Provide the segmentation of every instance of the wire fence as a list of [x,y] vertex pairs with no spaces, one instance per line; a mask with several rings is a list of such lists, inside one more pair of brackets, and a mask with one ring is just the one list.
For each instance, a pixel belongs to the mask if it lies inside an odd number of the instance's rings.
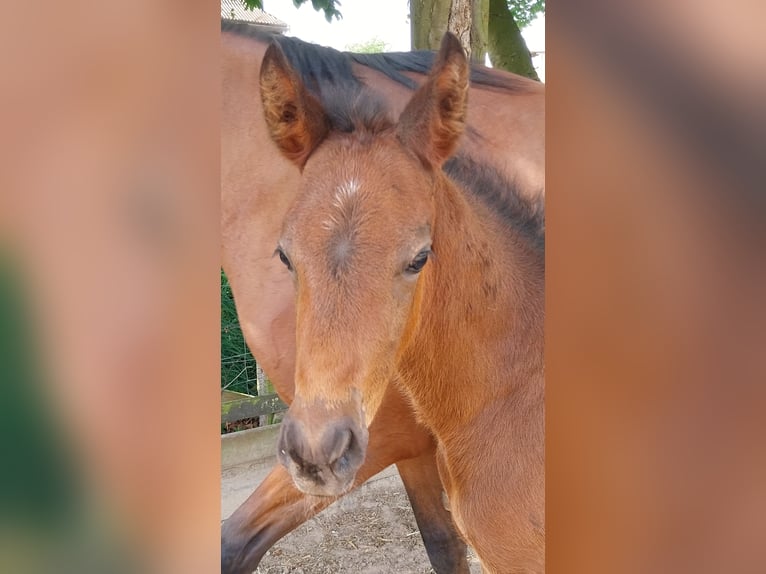
[[238,430],[240,425],[233,425],[246,418],[251,426],[262,426],[278,422],[278,417],[274,416],[286,407],[276,396],[273,387],[264,372],[258,364],[248,348],[241,329],[230,284],[225,274],[221,270],[221,379],[222,401],[222,431]]
[[222,270],[221,273],[221,390],[229,390],[252,395],[258,395],[259,383],[265,382],[265,376],[247,347],[240,325],[232,292],[228,279]]

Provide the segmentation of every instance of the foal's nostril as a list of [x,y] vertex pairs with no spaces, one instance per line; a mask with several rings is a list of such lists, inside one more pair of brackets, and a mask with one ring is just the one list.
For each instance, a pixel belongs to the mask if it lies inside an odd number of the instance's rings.
[[345,473],[351,469],[351,467],[360,462],[363,457],[360,442],[353,430],[349,428],[346,432],[341,443],[341,448],[337,449],[337,455],[331,461],[329,465],[333,473],[337,475]]
[[346,455],[353,440],[353,431],[349,428],[345,428],[343,429],[336,429],[332,436],[328,456],[329,466],[333,466],[339,459]]
[[350,453],[347,451],[332,463],[331,462],[331,467],[334,473],[339,474],[346,471],[348,469],[350,462]]
[[303,464],[303,460],[294,448],[289,448],[288,453],[289,457],[297,464],[300,466],[304,465]]

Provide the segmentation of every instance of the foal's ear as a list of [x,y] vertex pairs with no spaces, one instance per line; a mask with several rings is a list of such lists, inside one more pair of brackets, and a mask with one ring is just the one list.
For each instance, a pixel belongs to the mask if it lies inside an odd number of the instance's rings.
[[470,68],[461,45],[457,38],[449,32],[444,37],[435,63],[426,82],[415,94],[402,113],[397,129],[397,133],[401,141],[421,158],[426,165],[440,167],[456,149],[459,138],[465,127]]
[[264,56],[260,73],[260,91],[266,124],[271,137],[285,157],[302,169],[311,153],[324,138],[329,130],[329,121],[319,101],[307,91],[301,80],[290,66],[281,48],[276,42],[272,42]]

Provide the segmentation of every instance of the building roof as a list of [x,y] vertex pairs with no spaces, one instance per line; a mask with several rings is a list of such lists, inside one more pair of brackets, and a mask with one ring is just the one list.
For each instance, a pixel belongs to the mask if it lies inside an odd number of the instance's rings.
[[221,18],[231,20],[239,21],[258,26],[284,31],[289,27],[286,23],[260,9],[249,10],[245,8],[243,0],[221,0]]

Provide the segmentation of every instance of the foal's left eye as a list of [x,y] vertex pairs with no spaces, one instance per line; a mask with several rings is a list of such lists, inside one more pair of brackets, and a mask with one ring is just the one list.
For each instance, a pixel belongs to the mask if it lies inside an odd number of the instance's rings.
[[415,257],[406,268],[406,271],[411,274],[417,274],[422,270],[426,263],[430,254],[430,250],[423,250],[415,256]]

